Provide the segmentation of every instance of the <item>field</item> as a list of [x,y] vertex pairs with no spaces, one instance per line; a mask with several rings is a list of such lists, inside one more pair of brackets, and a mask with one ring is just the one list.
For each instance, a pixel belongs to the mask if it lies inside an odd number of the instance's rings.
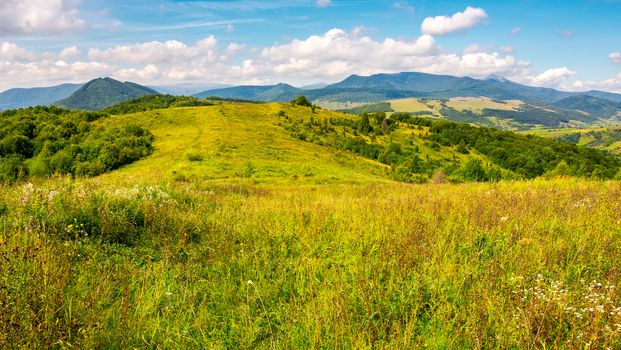
[[[0,348],[395,348],[453,349],[458,348],[621,348],[621,201],[621,183],[562,177],[545,180],[415,185],[392,181],[386,175],[388,166],[350,153],[293,138],[279,124],[277,113],[282,110],[289,120],[309,120],[309,110],[284,104],[228,104],[220,106],[169,109],[103,118],[96,123],[115,125],[131,122],[149,129],[155,135],[154,154],[119,169],[94,178],[35,178],[12,185],[0,185]],[[396,129],[395,140],[404,132],[423,133],[425,128]],[[320,109],[311,117],[319,119],[336,114]]]

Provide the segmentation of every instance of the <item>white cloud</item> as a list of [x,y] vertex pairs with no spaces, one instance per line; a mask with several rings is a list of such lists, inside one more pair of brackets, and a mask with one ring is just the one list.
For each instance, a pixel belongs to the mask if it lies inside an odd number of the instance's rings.
[[481,8],[475,8],[468,6],[464,12],[457,12],[450,17],[444,16],[429,17],[425,18],[421,26],[422,33],[439,36],[461,31],[474,27],[484,22],[488,17],[486,12]]
[[487,49],[475,45],[468,47],[463,54],[446,53],[436,46],[434,38],[429,35],[423,35],[413,40],[387,38],[381,41],[376,41],[366,36],[359,36],[352,32],[346,32],[340,29],[333,29],[320,36],[312,36],[304,40],[297,40],[263,49],[256,64],[267,74],[298,79],[334,81],[353,73],[366,75],[383,72],[391,73],[405,71],[418,71],[439,74],[446,74],[484,78],[492,74],[500,75],[516,80],[521,77],[532,75],[529,70],[530,63],[496,52],[483,52]]
[[463,50],[463,53],[467,54],[483,52],[487,51],[487,49],[477,44],[472,44],[468,46]]
[[85,27],[86,22],[80,18],[77,10],[69,6],[69,1],[63,0],[0,0],[0,35],[22,35],[27,34],[44,35],[55,34]]
[[513,53],[515,52],[515,48],[512,46],[502,46],[504,47],[500,47],[500,51],[504,53]]
[[174,40],[163,42],[154,41],[145,43],[129,45],[122,45],[104,50],[96,49],[90,49],[88,55],[91,60],[96,60],[119,63],[144,64],[150,64],[177,62],[199,57],[199,56],[209,61],[214,59],[217,42],[214,36],[210,36],[189,47],[184,43]]
[[518,34],[522,31],[522,28],[520,27],[514,27],[511,31],[510,35],[514,36]]
[[332,1],[330,0],[316,0],[316,5],[319,7],[326,7],[331,5],[332,3]]
[[18,47],[15,43],[5,42],[0,45],[0,59],[15,61],[29,61],[35,59],[35,54],[25,49]]
[[552,87],[556,87],[560,86],[563,81],[577,74],[576,72],[572,71],[566,67],[560,67],[558,68],[549,69],[538,75],[533,77],[529,78],[531,85],[535,86]]
[[617,64],[621,64],[621,53],[619,52],[613,52],[608,55],[608,57],[612,63]]
[[58,56],[62,59],[66,59],[81,55],[82,51],[78,48],[75,46],[70,46],[72,47],[67,47],[62,50]]
[[578,91],[595,90],[600,90],[618,93],[621,93],[621,72],[615,76],[609,79],[601,81],[586,81],[578,80],[566,88],[570,90]]

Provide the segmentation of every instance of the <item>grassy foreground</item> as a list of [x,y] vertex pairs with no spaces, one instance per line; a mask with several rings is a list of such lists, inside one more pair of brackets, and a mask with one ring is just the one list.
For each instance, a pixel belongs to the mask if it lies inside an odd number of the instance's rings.
[[429,348],[621,348],[621,265],[621,183],[570,179],[466,185],[407,185],[403,184],[255,186],[249,180],[239,185],[208,185],[199,181],[108,187],[97,178],[85,182],[58,178],[39,183],[0,188],[0,348]]

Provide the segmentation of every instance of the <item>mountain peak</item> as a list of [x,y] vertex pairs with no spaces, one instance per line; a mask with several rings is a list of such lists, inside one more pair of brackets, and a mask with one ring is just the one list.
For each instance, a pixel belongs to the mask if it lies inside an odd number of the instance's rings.
[[147,87],[131,82],[121,82],[108,77],[92,79],[68,97],[55,103],[55,105],[70,109],[98,110],[109,106],[123,102],[129,99],[151,94],[159,94],[159,92]]
[[492,81],[505,82],[509,82],[509,80],[502,76],[495,74],[491,74],[484,80]]

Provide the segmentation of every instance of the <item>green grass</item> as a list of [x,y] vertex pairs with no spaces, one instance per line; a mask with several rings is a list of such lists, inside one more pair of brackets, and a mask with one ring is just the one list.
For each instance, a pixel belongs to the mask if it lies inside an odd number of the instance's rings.
[[[310,110],[302,107],[293,107],[289,104],[274,103],[256,105],[232,104],[204,107],[188,107],[157,110],[134,114],[109,117],[104,123],[117,124],[131,122],[149,129],[156,137],[154,144],[156,151],[151,157],[134,163],[116,172],[105,175],[106,181],[123,181],[128,178],[138,178],[155,183],[181,175],[186,178],[228,183],[238,181],[250,161],[256,169],[252,177],[255,183],[340,183],[363,182],[385,182],[386,166],[351,154],[307,143],[293,138],[277,124],[279,120],[277,112],[283,109],[291,119],[308,119]],[[314,117],[321,118],[333,116],[333,112],[318,109]],[[198,162],[189,160],[189,154],[203,158]]]
[[619,183],[565,180],[468,185],[328,185],[270,188],[249,186],[235,187],[197,183],[143,185],[109,188],[100,182],[57,179],[40,184],[1,189],[0,198],[5,207],[1,218],[0,263],[0,347],[213,348],[479,348],[583,348],[588,341],[596,348],[620,346],[618,324],[621,316],[614,308],[620,306],[618,261],[621,257]]
[[[522,349],[537,348],[621,348],[621,214],[621,183],[568,178],[490,183],[408,185],[387,180],[385,166],[356,156],[292,138],[278,123],[277,111],[284,110],[289,119],[309,119],[308,109],[281,104],[176,108],[105,118],[100,123],[116,125],[129,121],[148,128],[155,136],[153,155],[99,177],[84,179],[57,177],[9,186],[0,184],[0,348],[326,348],[420,348],[443,349],[480,348]],[[313,118],[329,117],[333,112],[319,111]],[[425,132],[415,128],[403,132]]]

